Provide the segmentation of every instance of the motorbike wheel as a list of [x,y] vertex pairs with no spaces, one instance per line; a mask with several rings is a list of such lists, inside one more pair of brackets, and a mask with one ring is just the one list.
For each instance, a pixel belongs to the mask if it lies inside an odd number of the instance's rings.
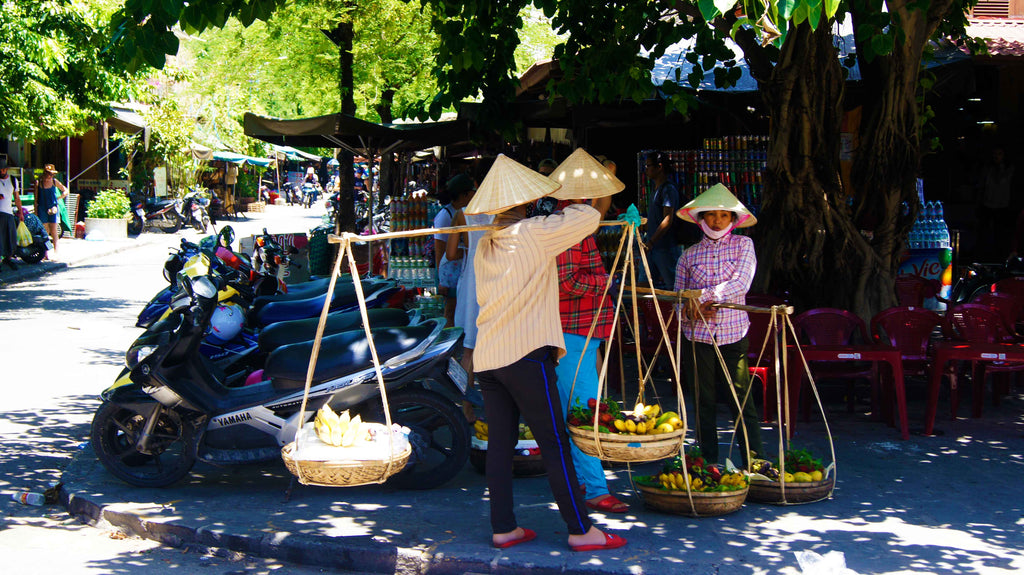
[[164,228],[165,233],[171,234],[176,233],[181,229],[183,222],[181,217],[176,213],[172,213],[169,218],[172,222],[171,226]]
[[150,442],[152,454],[143,454],[136,450],[137,442],[146,422],[146,417],[133,411],[105,401],[98,409],[93,419],[91,430],[91,444],[99,460],[112,475],[129,484],[141,487],[161,487],[173,484],[188,474],[196,461],[192,426],[183,423],[174,411],[162,410]]
[[127,231],[129,235],[138,235],[142,233],[144,226],[142,220],[136,217],[127,223]]
[[[468,460],[470,441],[470,428],[460,408],[447,398],[433,391],[418,390],[403,390],[387,397],[393,423],[408,427],[411,431],[409,439],[412,444],[412,454],[406,467],[387,481],[388,485],[400,488],[421,490],[435,488],[447,482],[460,472]],[[369,414],[364,420],[381,422],[385,421],[380,403],[370,406]]]
[[41,261],[46,254],[46,250],[44,246],[35,242],[28,247],[16,247],[16,255],[25,262],[29,264],[35,264]]
[[210,218],[208,216],[204,215],[202,219],[202,228],[199,233],[205,233],[207,229],[209,229],[211,222]]

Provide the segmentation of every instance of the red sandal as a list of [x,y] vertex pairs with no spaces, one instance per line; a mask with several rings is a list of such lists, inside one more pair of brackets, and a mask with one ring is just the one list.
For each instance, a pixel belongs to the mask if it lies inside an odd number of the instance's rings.
[[607,550],[619,548],[624,546],[627,544],[627,540],[619,536],[605,532],[604,535],[606,540],[604,544],[587,544],[574,546],[570,545],[571,550],[575,552],[590,551]]
[[496,548],[503,549],[534,540],[537,535],[535,531],[527,528],[523,528],[524,535],[519,538],[510,540],[503,543],[491,543]]
[[609,495],[609,496],[601,500],[596,503],[586,502],[586,506],[591,509],[602,512],[611,513],[626,513],[629,509],[629,505],[619,500],[613,495]]

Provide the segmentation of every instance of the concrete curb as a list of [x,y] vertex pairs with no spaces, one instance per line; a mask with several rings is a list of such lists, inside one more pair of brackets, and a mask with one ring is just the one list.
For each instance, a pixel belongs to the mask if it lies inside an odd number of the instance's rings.
[[567,570],[563,567],[544,567],[531,562],[517,563],[504,556],[500,563],[480,557],[459,557],[376,542],[372,537],[364,536],[339,538],[279,532],[253,537],[222,532],[212,527],[191,527],[172,522],[150,521],[134,513],[116,510],[93,501],[87,496],[61,490],[61,502],[70,514],[93,526],[116,530],[176,548],[196,545],[233,551],[255,556],[286,561],[298,564],[367,573],[419,573],[435,575],[463,575],[467,573],[521,573],[527,570],[535,575],[590,575],[617,572],[604,569],[577,569]]
[[69,485],[78,485],[78,479],[96,471],[100,466],[88,449],[77,453],[64,472],[60,502],[71,515],[92,526],[120,531],[176,548],[198,546],[228,550],[249,555],[306,565],[366,573],[412,573],[436,575],[463,575],[467,573],[521,573],[525,571],[539,575],[588,575],[622,573],[621,566],[580,565],[578,569],[567,569],[565,565],[540,565],[523,557],[482,548],[477,545],[467,546],[465,555],[437,550],[433,547],[422,549],[404,547],[376,540],[374,536],[356,536],[334,537],[277,531],[256,536],[234,534],[212,526],[189,526],[173,520],[147,518],[145,513],[127,509],[131,504],[107,503],[94,499],[93,495],[69,490]]

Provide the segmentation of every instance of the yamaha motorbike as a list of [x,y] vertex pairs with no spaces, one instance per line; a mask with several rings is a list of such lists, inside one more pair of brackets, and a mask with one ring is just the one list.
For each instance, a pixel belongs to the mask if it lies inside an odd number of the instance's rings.
[[[197,460],[219,465],[278,461],[281,449],[323,404],[329,404],[336,412],[350,409],[369,421],[383,421],[379,391],[364,331],[349,331],[323,338],[303,418],[299,413],[313,341],[283,346],[268,354],[263,381],[241,388],[227,388],[206,359],[197,352],[214,311],[222,281],[212,274],[195,278],[182,277],[181,288],[172,303],[173,313],[137,339],[126,352],[126,371],[103,394],[91,426],[91,444],[100,462],[113,476],[139,487],[165,487],[187,476]],[[433,319],[416,326],[373,329],[373,337],[385,379],[392,421],[409,429],[413,451],[406,468],[387,481],[396,486],[425,489],[439,486],[458,474],[467,459],[471,433],[459,406],[466,392],[465,374],[451,356],[461,338],[461,329],[445,329],[443,320]]]
[[146,198],[133,204],[132,217],[128,224],[128,233],[134,235],[141,233],[146,227],[160,229],[167,233],[175,233],[180,230],[183,223],[182,204],[181,199],[157,198]]
[[29,213],[27,209],[22,208],[23,220],[32,235],[32,243],[27,246],[23,246],[15,245],[14,254],[26,263],[35,264],[41,261],[45,256],[48,250],[53,250],[53,244],[41,221],[35,214]]

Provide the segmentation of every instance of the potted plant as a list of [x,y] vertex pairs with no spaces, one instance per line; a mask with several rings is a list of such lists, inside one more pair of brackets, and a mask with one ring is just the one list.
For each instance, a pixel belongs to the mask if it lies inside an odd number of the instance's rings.
[[128,198],[121,190],[113,189],[107,189],[99,192],[96,196],[86,207],[86,236],[95,231],[99,231],[105,239],[122,239],[127,238],[127,218],[130,212],[130,203]]

